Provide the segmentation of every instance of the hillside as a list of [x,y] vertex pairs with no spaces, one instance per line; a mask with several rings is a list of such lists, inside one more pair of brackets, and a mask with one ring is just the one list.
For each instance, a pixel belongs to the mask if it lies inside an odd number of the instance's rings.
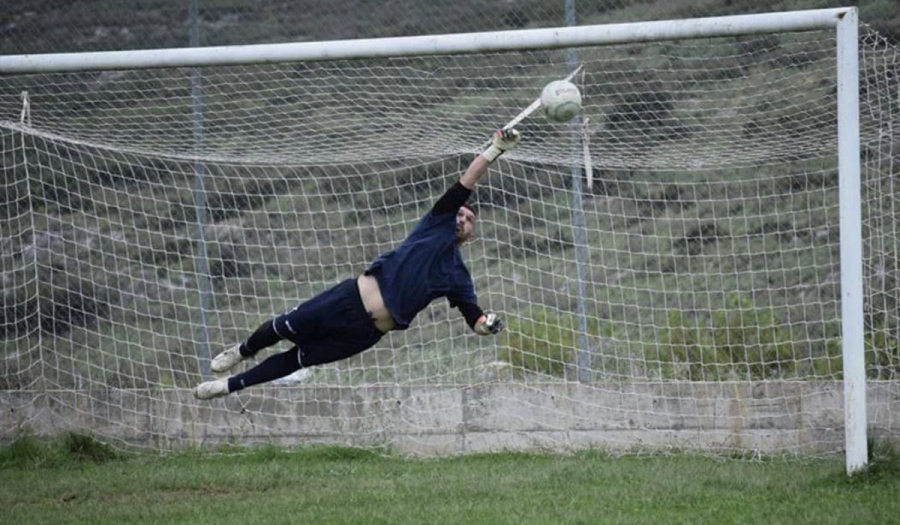
[[[508,118],[547,81],[569,70],[563,52],[526,53],[505,65],[495,55],[204,70],[204,142],[196,157],[188,71],[126,72],[3,78],[0,106],[5,121],[17,121],[23,89],[31,93],[33,129],[3,128],[0,274],[4,284],[0,306],[0,388],[23,389],[44,381],[51,387],[185,387],[197,381],[203,355],[243,337],[262,320],[361,270],[379,253],[396,244],[464,168],[487,128]],[[527,138],[520,151],[503,160],[473,198],[479,209],[479,239],[464,250],[483,304],[505,315],[510,330],[496,342],[470,337],[460,315],[442,302],[421,313],[412,330],[391,335],[376,351],[318,372],[312,380],[332,385],[357,382],[454,383],[493,378],[490,366],[509,362],[515,376],[543,380],[571,379],[579,347],[588,347],[594,380],[840,378],[838,180],[834,155],[834,78],[831,35],[799,35],[579,50],[597,181],[591,190],[576,188],[571,169],[582,175],[581,159],[571,153],[571,134],[534,117],[521,126]],[[864,64],[863,106],[870,376],[894,379],[899,372],[897,199],[898,151],[896,86],[900,11],[892,2],[874,0],[860,4],[882,36],[868,34]],[[477,3],[450,10],[416,2],[395,2],[374,14],[370,1],[349,6],[365,24],[328,25],[341,11],[277,11],[226,1],[204,3],[204,44],[391,35],[554,25],[562,12],[541,2],[505,3],[506,15],[485,20]],[[187,10],[161,0],[125,16],[113,2],[100,11],[17,6],[9,11],[5,50],[51,50],[180,46]],[[748,12],[759,2],[659,2],[623,2],[579,14],[579,23]],[[771,8],[823,7],[831,2],[784,2]],[[197,192],[197,165],[202,165],[204,192]]]

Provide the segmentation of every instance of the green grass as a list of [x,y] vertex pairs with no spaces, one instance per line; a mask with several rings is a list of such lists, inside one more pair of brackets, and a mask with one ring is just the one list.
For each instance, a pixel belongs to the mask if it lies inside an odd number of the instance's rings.
[[187,453],[162,458],[111,454],[84,437],[47,444],[26,438],[0,451],[0,499],[6,523],[207,523],[211,524],[338,523],[787,523],[900,523],[900,461],[891,451],[864,473],[848,480],[840,460],[750,462],[737,460],[716,460],[686,455],[613,458],[593,451],[566,455],[500,453],[441,459],[409,459],[344,448],[316,448],[291,451],[268,446],[241,454],[215,455]]

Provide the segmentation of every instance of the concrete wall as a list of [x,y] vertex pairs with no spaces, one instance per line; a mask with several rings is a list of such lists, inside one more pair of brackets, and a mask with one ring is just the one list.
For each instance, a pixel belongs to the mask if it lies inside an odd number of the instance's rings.
[[[843,446],[843,403],[840,382],[682,383],[531,384],[496,383],[468,386],[265,387],[253,389],[212,402],[198,402],[184,389],[22,392],[0,391],[0,440],[9,441],[24,430],[45,437],[69,430],[83,431],[113,443],[169,449],[230,443],[242,444],[273,443],[289,445],[319,443],[388,447],[399,452],[424,455],[498,450],[600,448],[617,451],[672,448],[720,452],[817,454],[839,452]],[[900,382],[869,382],[868,407],[870,434],[879,439],[900,440]]]

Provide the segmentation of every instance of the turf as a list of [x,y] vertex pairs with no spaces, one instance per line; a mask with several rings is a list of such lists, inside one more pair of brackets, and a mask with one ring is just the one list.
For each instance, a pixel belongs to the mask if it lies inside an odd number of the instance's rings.
[[86,446],[51,452],[32,444],[0,452],[0,504],[4,523],[114,523],[274,524],[279,523],[464,523],[468,524],[589,523],[900,523],[900,470],[896,458],[876,461],[867,472],[848,480],[841,460],[769,461],[718,460],[687,455],[614,458],[591,452],[561,455],[503,453],[440,459],[413,459],[379,455],[365,451],[329,448],[292,451],[268,448],[237,454],[182,454],[165,457],[122,457]]

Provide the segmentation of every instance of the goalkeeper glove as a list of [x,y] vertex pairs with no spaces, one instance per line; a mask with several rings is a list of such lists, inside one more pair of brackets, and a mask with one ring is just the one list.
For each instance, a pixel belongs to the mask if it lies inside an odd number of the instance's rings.
[[504,325],[501,319],[496,314],[488,313],[489,314],[482,315],[475,324],[474,331],[479,335],[485,336],[499,333],[503,329]]
[[492,135],[491,145],[481,154],[489,163],[493,161],[504,152],[516,147],[520,140],[520,133],[514,129],[509,129],[505,130],[499,130]]

